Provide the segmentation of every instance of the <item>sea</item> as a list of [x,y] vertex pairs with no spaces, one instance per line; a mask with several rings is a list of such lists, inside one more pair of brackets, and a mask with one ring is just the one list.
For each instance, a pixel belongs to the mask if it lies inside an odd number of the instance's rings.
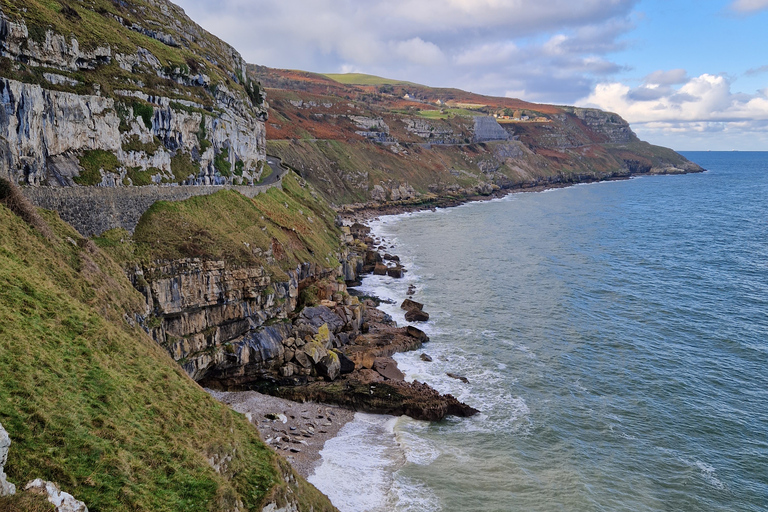
[[[409,380],[420,380],[481,410],[479,415],[432,423],[397,417],[358,413],[323,449],[321,462],[310,479],[343,512],[384,511],[768,511],[768,152],[684,152],[685,156],[708,170],[699,174],[642,177],[527,193],[445,209],[382,217],[371,224],[374,232],[409,270],[403,279],[367,276],[360,291],[392,302],[381,307],[401,325],[407,324],[399,307],[411,284],[431,319],[420,326],[432,339],[420,350],[394,356]],[[466,377],[468,383],[446,376],[448,372]]]

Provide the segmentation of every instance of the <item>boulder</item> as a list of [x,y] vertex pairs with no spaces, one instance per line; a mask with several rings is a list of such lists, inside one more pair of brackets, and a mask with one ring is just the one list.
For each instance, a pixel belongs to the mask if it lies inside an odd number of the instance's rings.
[[388,267],[387,270],[387,275],[394,278],[398,278],[398,279],[403,277],[403,268],[399,266],[395,266],[397,267]]
[[406,311],[417,310],[421,311],[423,308],[423,304],[409,299],[405,299],[399,308]]
[[294,376],[297,372],[296,366],[292,363],[288,363],[283,366],[279,369],[281,377],[288,378]]
[[309,370],[312,366],[312,361],[308,355],[302,350],[300,350],[295,353],[294,360],[302,367]]
[[15,494],[16,489],[14,484],[12,484],[6,480],[6,476],[4,472],[4,467],[7,461],[7,456],[11,443],[10,437],[1,424],[0,425],[0,497],[7,496]]
[[468,384],[469,382],[467,378],[459,375],[449,372],[445,374],[447,375],[447,376],[461,381]]
[[306,344],[302,349],[302,350],[311,360],[314,364],[318,364],[322,359],[328,355],[328,351],[323,344],[316,341],[313,341]]
[[337,353],[330,351],[320,360],[316,366],[317,371],[321,376],[325,377],[329,380],[335,380],[340,374],[341,365],[340,363],[340,359]]
[[383,260],[381,254],[376,251],[368,250],[365,255],[364,261],[364,265],[375,265],[378,263],[382,263]]
[[398,369],[397,364],[392,358],[376,358],[373,365],[373,369],[382,376],[388,380],[403,381],[406,376]]
[[406,332],[408,336],[415,338],[421,342],[424,343],[429,341],[429,338],[424,331],[412,326],[406,326]]
[[342,328],[344,324],[343,320],[329,308],[325,306],[312,307],[304,308],[301,313],[298,322],[310,325],[316,332],[324,324],[326,324],[331,332],[336,332]]
[[55,483],[36,478],[25,486],[25,490],[43,495],[47,495],[48,501],[56,507],[56,512],[88,512],[87,506],[82,502],[77,500],[70,494],[61,491]]
[[425,353],[423,353],[420,355],[420,359],[423,361],[427,362],[431,362],[433,361],[432,357]]
[[429,314],[420,310],[413,309],[405,313],[405,317],[406,321],[411,322],[421,321],[425,321],[429,320]]
[[377,263],[374,268],[373,270],[373,274],[376,275],[387,275],[388,271],[388,267],[382,263]]
[[335,351],[339,358],[340,366],[340,373],[343,375],[352,373],[355,369],[355,363],[350,359],[346,355],[339,351]]

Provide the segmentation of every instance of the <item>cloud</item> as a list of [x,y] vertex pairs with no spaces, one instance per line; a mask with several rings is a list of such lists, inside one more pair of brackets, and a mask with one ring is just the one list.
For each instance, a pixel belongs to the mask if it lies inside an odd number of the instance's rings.
[[730,8],[735,11],[741,13],[745,13],[749,14],[757,12],[768,9],[768,0],[736,0],[731,4]]
[[[768,138],[768,89],[753,95],[732,93],[730,80],[723,76],[703,74],[697,77],[689,78],[677,87],[668,85],[646,84],[634,89],[624,84],[614,82],[598,84],[589,96],[579,101],[578,105],[595,107],[617,113],[631,123],[638,134],[664,145],[670,144],[665,139],[666,135],[675,134],[681,136],[685,133],[698,134],[702,137],[708,133],[741,134],[742,139],[749,133],[758,133],[762,142]],[[659,71],[648,76],[669,77],[668,72]],[[734,139],[733,143],[738,144],[738,140]]]
[[300,69],[319,72],[338,72],[347,69],[438,86],[457,87],[487,94],[501,95],[510,90],[529,90],[525,100],[569,103],[589,93],[596,82],[625,68],[610,58],[610,54],[624,48],[623,38],[632,28],[633,11],[639,0],[448,0],[296,0],[280,2],[268,0],[178,0],[179,5],[196,21],[234,46],[248,62],[274,67]]
[[768,65],[764,65],[756,68],[752,68],[746,71],[744,75],[751,76],[752,76],[764,73],[768,73]]
[[644,79],[644,84],[672,85],[685,83],[688,79],[687,72],[683,69],[675,69],[667,71],[659,70],[647,75]]

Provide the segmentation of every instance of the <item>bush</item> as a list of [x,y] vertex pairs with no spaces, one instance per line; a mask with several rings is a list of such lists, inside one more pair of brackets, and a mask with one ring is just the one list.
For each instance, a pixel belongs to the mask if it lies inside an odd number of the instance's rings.
[[150,105],[145,104],[138,102],[133,102],[132,105],[134,115],[139,116],[142,120],[146,128],[151,129],[152,127],[152,120],[154,112],[154,108]]
[[87,150],[79,159],[79,163],[83,170],[80,175],[74,178],[75,183],[85,186],[90,186],[99,184],[102,180],[100,169],[102,169],[106,172],[116,173],[120,164],[116,157],[113,153],[102,150]]
[[231,164],[228,159],[228,151],[224,150],[217,154],[214,158],[214,166],[221,175],[225,177],[232,177]]
[[197,176],[200,171],[200,166],[192,160],[189,154],[178,152],[171,160],[171,169],[175,179],[175,182],[180,183],[188,179],[190,175]]

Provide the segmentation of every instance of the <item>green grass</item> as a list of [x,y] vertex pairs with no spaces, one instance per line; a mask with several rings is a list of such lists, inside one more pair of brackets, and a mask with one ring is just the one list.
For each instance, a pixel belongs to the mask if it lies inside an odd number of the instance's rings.
[[417,112],[417,116],[429,119],[449,119],[456,116],[471,117],[477,116],[478,112],[467,109],[457,108],[447,108],[439,110],[421,110]]
[[214,157],[214,166],[221,176],[228,177],[232,177],[231,164],[228,159],[228,150],[224,149],[218,153]]
[[161,169],[151,167],[144,171],[139,168],[131,168],[126,172],[126,177],[129,178],[134,186],[144,186],[153,184],[152,176],[161,172]]
[[[231,190],[224,190],[211,195],[194,197],[180,202],[158,201],[142,217],[129,241],[127,233],[117,233],[112,239],[101,237],[95,241],[122,263],[195,257],[212,260],[223,260],[234,266],[264,266],[274,276],[286,277],[284,271],[294,269],[300,263],[311,262],[326,268],[334,268],[338,263],[337,256],[340,249],[340,234],[334,223],[335,213],[295,177],[288,174],[283,181],[283,189],[276,187],[251,199]],[[267,251],[272,251],[274,261],[267,260]],[[123,241],[118,244],[115,239],[118,235]]]
[[[250,510],[261,510],[267,499],[290,492],[279,473],[290,470],[259,439],[258,433],[243,417],[215,401],[186,376],[170,357],[140,329],[130,327],[122,318],[143,310],[143,298],[125,278],[122,269],[92,243],[83,239],[53,213],[43,215],[55,234],[51,241],[0,204],[0,420],[13,442],[5,470],[10,481],[20,485],[38,477],[57,482],[63,489],[86,503],[91,511],[199,511],[232,510],[239,499]],[[332,510],[330,503],[301,479],[291,491],[300,497],[302,510]],[[220,475],[212,468],[207,459],[232,456]],[[0,508],[11,510],[26,506],[21,498],[0,501]]]
[[109,173],[116,173],[120,165],[118,159],[113,153],[102,150],[86,150],[78,160],[83,170],[80,175],[74,178],[75,183],[86,186],[92,185],[96,185],[102,181],[100,170],[101,169]]
[[421,87],[420,85],[410,82],[384,78],[372,75],[357,73],[347,73],[345,74],[322,74],[326,77],[343,84],[348,85],[398,85],[417,86]]
[[192,160],[189,154],[179,151],[171,160],[171,169],[177,183],[181,183],[191,176],[195,177],[200,173],[200,165]]

